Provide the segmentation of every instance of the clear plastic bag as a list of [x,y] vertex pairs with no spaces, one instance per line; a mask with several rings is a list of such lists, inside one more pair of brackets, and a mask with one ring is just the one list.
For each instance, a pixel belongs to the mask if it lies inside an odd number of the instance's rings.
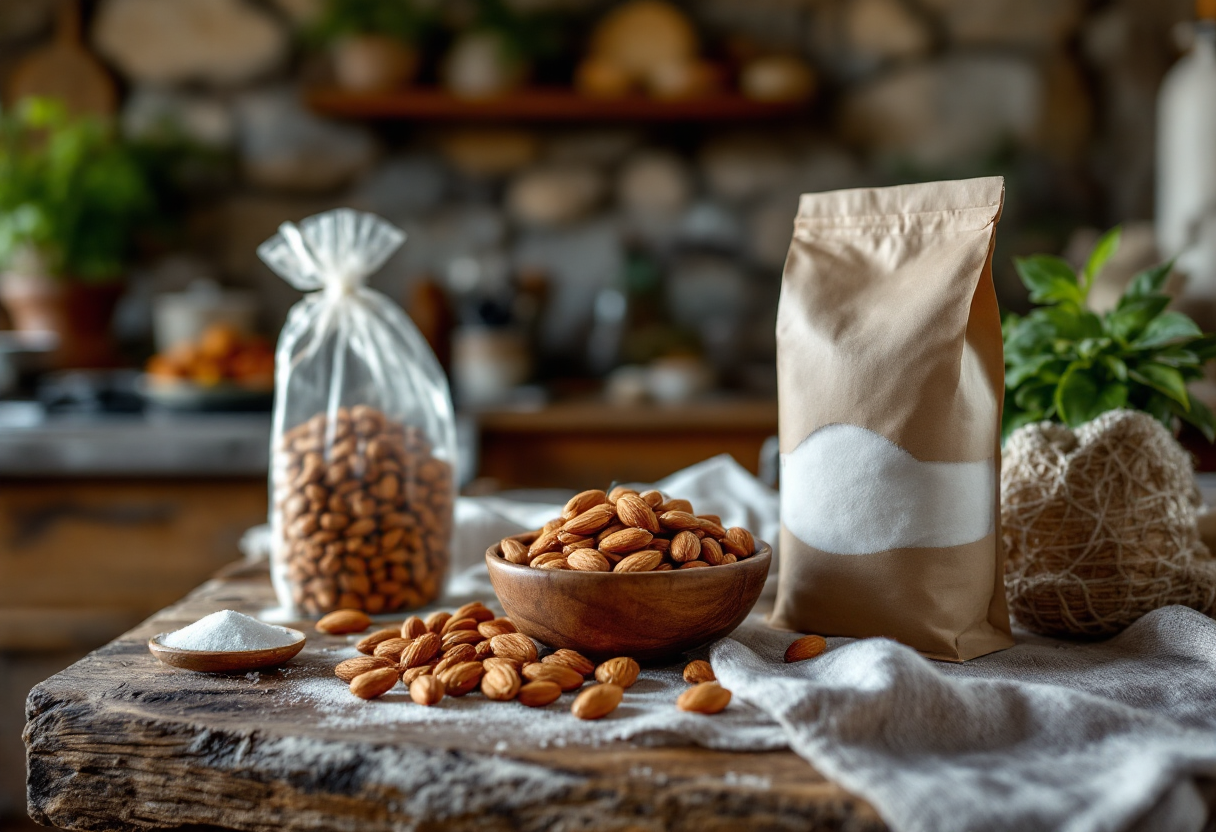
[[374,614],[422,606],[439,595],[448,566],[455,481],[455,424],[446,377],[430,348],[398,304],[363,284],[403,242],[406,234],[375,215],[340,208],[280,227],[279,233],[258,247],[259,257],[293,286],[309,293],[290,310],[277,347],[275,403],[271,455],[272,578],[282,605],[295,612],[314,615],[338,608],[358,608]]

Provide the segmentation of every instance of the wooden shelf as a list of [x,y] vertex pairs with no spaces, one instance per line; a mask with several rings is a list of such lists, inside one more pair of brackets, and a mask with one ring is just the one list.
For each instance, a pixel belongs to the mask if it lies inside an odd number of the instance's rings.
[[314,111],[325,115],[350,118],[432,121],[583,121],[682,122],[751,121],[796,118],[808,112],[808,103],[771,103],[755,101],[734,93],[702,98],[662,100],[641,96],[610,99],[589,98],[569,89],[555,88],[529,89],[493,98],[472,100],[459,98],[439,89],[411,89],[389,93],[354,93],[334,88],[316,88],[307,93],[308,104]]

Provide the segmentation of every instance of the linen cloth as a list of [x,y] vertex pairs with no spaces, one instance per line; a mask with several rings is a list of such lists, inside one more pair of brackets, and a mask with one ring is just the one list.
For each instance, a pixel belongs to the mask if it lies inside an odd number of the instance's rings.
[[[755,613],[731,636],[699,652],[734,696],[728,710],[712,716],[679,712],[672,703],[685,688],[679,666],[644,670],[620,708],[606,719],[583,723],[569,714],[566,698],[543,709],[514,709],[474,696],[446,700],[437,708],[418,708],[399,690],[373,708],[361,707],[331,675],[334,662],[356,654],[352,645],[324,657],[303,653],[292,689],[335,724],[410,724],[476,737],[506,754],[522,745],[576,745],[625,740],[646,745],[694,744],[738,751],[791,748],[826,776],[870,802],[896,832],[970,832],[977,830],[1096,832],[1197,832],[1205,828],[1216,775],[1216,622],[1194,611],[1176,606],[1157,610],[1106,642],[1067,642],[1015,631],[1016,646],[961,664],[931,662],[910,648],[886,639],[828,639],[829,650],[816,659],[786,666],[781,657],[797,635],[772,629]],[[561,510],[558,505],[493,498],[458,499],[452,577],[439,608],[494,597],[484,562],[485,548],[506,535],[538,527]],[[744,525],[768,542],[779,529],[777,496],[726,455],[705,461],[655,484],[666,492],[691,500],[698,511],[721,514],[726,525]],[[417,804],[419,815],[443,815],[445,802]],[[769,607],[776,582],[770,578],[758,607]]]

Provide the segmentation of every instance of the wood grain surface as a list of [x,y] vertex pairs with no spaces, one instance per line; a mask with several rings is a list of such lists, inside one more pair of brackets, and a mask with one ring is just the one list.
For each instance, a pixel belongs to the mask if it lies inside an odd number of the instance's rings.
[[[328,675],[328,666],[308,657],[334,638],[311,633],[303,654],[285,670],[264,672],[255,678],[183,673],[163,666],[148,653],[146,639],[223,608],[254,613],[273,604],[273,592],[264,568],[229,569],[187,598],[32,690],[27,703],[28,797],[30,814],[38,822],[70,829],[127,830],[197,826],[275,832],[282,830],[603,830],[847,830],[861,832],[886,828],[871,807],[823,778],[791,752],[727,753],[695,748],[643,748],[624,743],[594,748],[515,749],[499,754],[470,736],[458,739],[415,726],[324,727],[308,701],[282,694],[286,673]],[[540,774],[546,788],[520,788]]]

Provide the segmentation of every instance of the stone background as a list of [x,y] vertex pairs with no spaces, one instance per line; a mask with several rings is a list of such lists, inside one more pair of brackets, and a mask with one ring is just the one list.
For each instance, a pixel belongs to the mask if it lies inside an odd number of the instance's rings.
[[[665,266],[667,298],[678,322],[699,330],[710,354],[727,360],[771,363],[772,315],[797,195],[804,191],[998,173],[1008,178],[1008,205],[998,238],[998,285],[1005,304],[1018,309],[1026,300],[1008,265],[1012,254],[1063,250],[1076,230],[1151,217],[1155,96],[1163,74],[1180,52],[1189,0],[705,0],[683,3],[711,43],[739,35],[808,57],[820,74],[821,88],[808,119],[799,125],[494,127],[343,123],[318,118],[301,107],[297,92],[317,68],[294,37],[313,0],[89,0],[85,5],[88,39],[122,84],[124,123],[134,133],[156,130],[170,118],[196,140],[232,161],[200,178],[182,251],[137,271],[124,320],[138,338],[142,300],[203,273],[259,292],[265,303],[265,327],[272,332],[297,294],[257,263],[254,249],[281,222],[342,204],[379,212],[407,229],[411,240],[374,283],[400,299],[420,274],[447,280],[539,267],[553,283],[543,331],[547,351],[581,348],[594,292],[619,280],[627,244],[653,251]],[[21,56],[48,39],[51,0],[0,2],[0,80]],[[587,12],[610,4],[593,0],[527,0]]]

